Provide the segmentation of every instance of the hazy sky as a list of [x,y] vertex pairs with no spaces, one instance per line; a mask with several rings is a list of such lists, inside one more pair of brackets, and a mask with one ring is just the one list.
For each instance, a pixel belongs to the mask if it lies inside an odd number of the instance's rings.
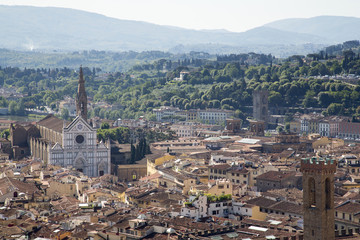
[[305,18],[323,15],[350,16],[360,17],[360,0],[0,0],[0,4],[5,5],[22,5],[63,7],[83,10],[93,12],[120,19],[139,20],[164,25],[176,26],[194,29],[225,29],[238,32],[244,31],[252,28],[257,27],[272,21],[288,18]]

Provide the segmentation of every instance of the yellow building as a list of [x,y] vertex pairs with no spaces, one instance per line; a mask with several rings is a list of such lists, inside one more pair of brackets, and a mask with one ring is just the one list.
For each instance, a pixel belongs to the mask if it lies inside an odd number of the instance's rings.
[[232,194],[233,192],[233,187],[232,183],[228,180],[216,180],[215,184],[209,189],[208,189],[207,193],[218,196],[223,195]]
[[[267,213],[264,213],[260,211],[260,207],[258,206],[253,205],[249,206],[251,208],[252,216],[249,218],[251,219],[261,221],[265,221],[267,216]],[[244,206],[246,206],[250,205],[248,204],[246,205]]]
[[156,167],[157,166],[161,165],[165,162],[175,159],[175,156],[169,155],[165,155],[165,156],[158,158],[153,161],[152,161],[148,159],[147,162],[147,174],[148,176],[156,173],[157,172]]
[[300,133],[301,128],[301,124],[300,121],[291,121],[290,124],[290,132],[296,133]]
[[312,145],[313,149],[320,149],[331,148],[335,148],[339,147],[344,146],[344,140],[340,139],[324,137],[321,137],[321,138],[313,142]]
[[55,196],[53,195],[62,196],[77,197],[78,194],[77,193],[76,183],[74,182],[65,183],[65,182],[52,181],[50,182],[49,183],[49,187],[46,192],[48,196]]
[[143,164],[130,164],[128,165],[118,165],[117,168],[117,172],[118,180],[121,181],[136,181],[143,177],[147,175],[147,165]]

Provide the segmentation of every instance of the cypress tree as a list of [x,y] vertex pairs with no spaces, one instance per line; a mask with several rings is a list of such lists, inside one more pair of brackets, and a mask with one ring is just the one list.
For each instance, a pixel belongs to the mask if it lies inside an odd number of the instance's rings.
[[130,162],[131,164],[135,163],[136,151],[136,150],[132,142],[131,143],[131,155]]

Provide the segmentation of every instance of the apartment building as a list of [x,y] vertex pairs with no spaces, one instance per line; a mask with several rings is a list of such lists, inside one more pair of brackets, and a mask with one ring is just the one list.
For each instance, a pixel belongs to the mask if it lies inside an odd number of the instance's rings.
[[156,116],[157,121],[170,121],[179,120],[194,121],[198,121],[211,124],[221,123],[225,122],[227,118],[234,116],[234,111],[229,110],[217,109],[207,109],[203,110],[199,109],[181,110],[178,107],[162,106],[158,109],[152,109]]

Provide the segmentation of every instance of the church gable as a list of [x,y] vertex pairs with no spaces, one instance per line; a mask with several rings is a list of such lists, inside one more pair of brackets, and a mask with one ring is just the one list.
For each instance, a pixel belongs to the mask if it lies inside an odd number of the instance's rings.
[[100,142],[97,147],[99,148],[97,149],[107,149],[106,145],[102,142]]
[[59,143],[56,143],[52,148],[52,150],[63,150],[63,149]]
[[64,131],[69,132],[81,132],[94,131],[94,130],[82,117],[78,116],[65,128],[64,127]]

